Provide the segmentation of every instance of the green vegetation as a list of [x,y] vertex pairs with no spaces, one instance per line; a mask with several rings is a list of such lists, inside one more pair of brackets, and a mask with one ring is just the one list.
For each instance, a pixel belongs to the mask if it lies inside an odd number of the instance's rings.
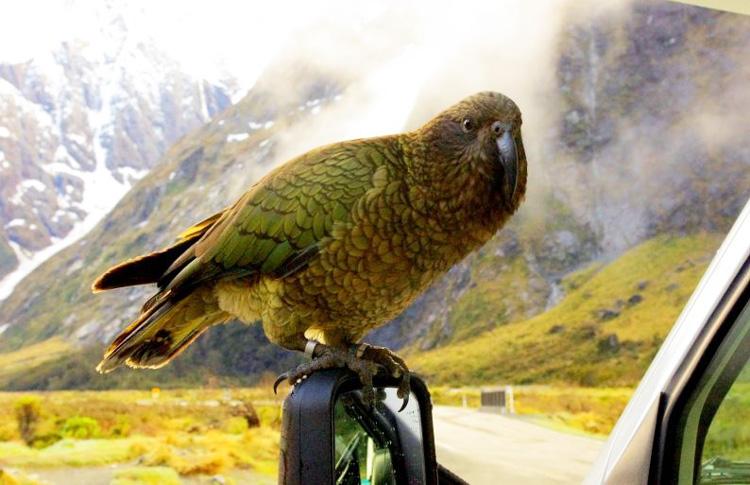
[[60,430],[60,435],[66,438],[81,439],[89,439],[98,437],[101,433],[99,424],[95,419],[84,416],[75,416],[65,420]]
[[[56,345],[57,339],[26,347],[18,351],[0,355],[0,364],[6,361],[11,367],[7,373],[0,366],[0,389],[13,390],[108,389],[148,389],[152,387],[175,388],[201,387],[206,385],[228,387],[244,387],[258,385],[262,382],[273,382],[275,375],[298,364],[302,358],[297,354],[269,344],[260,325],[248,326],[237,322],[215,327],[195,343],[178,359],[162,369],[136,371],[124,367],[106,375],[99,374],[95,370],[104,350],[103,344],[89,346],[54,354],[47,348]],[[51,357],[41,357],[48,352]],[[42,354],[34,359],[37,352]]]
[[720,457],[725,459],[737,461],[750,462],[750,362],[744,368],[738,379],[732,386],[722,402],[708,430],[702,456],[703,461],[715,457]]
[[[449,320],[455,330],[449,341],[459,341],[508,323],[513,315],[524,315],[533,307],[543,307],[547,296],[543,285],[536,285],[537,292],[505,292],[508,287],[525,288],[535,288],[531,283],[532,278],[539,278],[538,274],[533,276],[523,257],[516,257],[507,262],[498,258],[486,257],[481,253],[472,268],[472,280],[477,284],[464,292],[450,309]],[[491,277],[484,277],[483,273],[490,273]]]
[[0,462],[15,467],[27,467],[94,466],[126,462],[138,458],[144,450],[155,443],[154,438],[135,437],[126,439],[108,440],[101,439],[89,440],[78,440],[64,439],[52,445],[42,449],[29,448],[17,442],[0,442]]
[[527,320],[516,321],[470,339],[427,352],[411,355],[409,361],[416,371],[423,373],[431,383],[441,384],[454,383],[470,384],[509,383],[517,384],[546,383],[587,386],[635,386],[696,285],[720,241],[720,235],[701,233],[684,237],[660,236],[635,247],[616,260],[604,266],[598,264],[568,276],[561,282],[567,294],[559,304],[550,310]]
[[[214,475],[235,470],[248,470],[268,476],[275,475],[277,466],[281,400],[265,389],[140,391],[68,391],[19,396],[13,393],[0,393],[0,467],[14,467],[22,470],[65,466],[70,467],[99,466],[136,461],[144,467],[117,472],[117,483],[165,483],[180,476]],[[15,409],[28,407],[30,402],[35,412],[35,437],[28,447],[21,439],[20,421],[14,419]]]

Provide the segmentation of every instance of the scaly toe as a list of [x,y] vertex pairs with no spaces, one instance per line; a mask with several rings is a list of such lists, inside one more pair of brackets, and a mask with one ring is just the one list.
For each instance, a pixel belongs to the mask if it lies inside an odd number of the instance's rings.
[[311,361],[301,364],[294,369],[283,373],[277,377],[273,387],[275,394],[278,387],[283,381],[287,381],[292,387],[299,381],[319,370],[344,366],[344,361],[340,355],[329,348],[323,346],[322,353]]
[[384,368],[390,375],[398,380],[399,384],[397,394],[403,401],[400,411],[406,408],[409,399],[410,391],[410,372],[404,360],[387,348],[372,346],[365,344],[360,344],[366,346],[362,354],[363,358],[374,362]]

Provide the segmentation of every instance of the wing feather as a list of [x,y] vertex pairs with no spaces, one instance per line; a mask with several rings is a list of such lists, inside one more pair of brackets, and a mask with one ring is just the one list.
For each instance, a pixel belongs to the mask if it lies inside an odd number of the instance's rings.
[[358,156],[362,145],[336,144],[309,152],[272,172],[254,186],[218,221],[214,221],[213,226],[194,246],[193,256],[198,263],[190,265],[190,274],[178,276],[181,284],[198,279],[203,280],[205,274],[219,278],[226,273],[231,275],[254,273],[283,277],[301,269],[317,254],[336,223],[346,223],[355,204],[373,185],[373,176],[378,166],[371,157]]

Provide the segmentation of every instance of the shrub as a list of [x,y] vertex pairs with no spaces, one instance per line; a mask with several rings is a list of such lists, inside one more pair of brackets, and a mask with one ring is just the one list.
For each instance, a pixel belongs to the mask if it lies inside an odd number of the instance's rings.
[[231,411],[234,416],[242,417],[246,423],[246,429],[252,428],[260,426],[261,422],[260,418],[252,402],[248,401],[243,401],[240,405],[236,407]]
[[93,418],[84,416],[76,416],[67,419],[63,424],[59,433],[65,438],[86,439],[94,438],[100,435],[100,426],[97,420]]
[[132,428],[131,422],[129,416],[124,416],[118,415],[115,420],[114,424],[110,430],[110,435],[114,437],[125,437],[129,436]]
[[279,406],[271,405],[261,405],[256,408],[259,418],[261,425],[268,426],[278,428],[281,423],[281,410]]
[[32,444],[33,447],[38,449],[45,448],[54,444],[63,438],[57,433],[52,433],[40,434],[35,437]]
[[10,421],[4,421],[0,420],[0,441],[10,441],[14,439],[18,436],[18,432],[15,425]]
[[29,445],[33,444],[41,414],[41,402],[39,398],[34,396],[26,396],[17,400],[15,404],[15,412],[19,433],[26,444]]
[[248,430],[248,425],[245,418],[241,417],[231,417],[225,422],[224,429],[227,433],[234,434],[241,434]]
[[180,475],[188,476],[193,475],[215,475],[221,472],[231,464],[230,458],[218,452],[213,453],[194,455],[187,459],[183,459],[175,460],[174,466]]

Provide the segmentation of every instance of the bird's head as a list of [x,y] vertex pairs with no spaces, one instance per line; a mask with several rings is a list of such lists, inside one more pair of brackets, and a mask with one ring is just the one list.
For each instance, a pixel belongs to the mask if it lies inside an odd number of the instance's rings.
[[497,92],[481,92],[463,100],[440,113],[417,131],[425,154],[421,159],[422,167],[414,167],[424,183],[458,184],[461,191],[485,199],[482,203],[499,205],[504,211],[514,212],[522,200],[526,185],[526,159],[521,136],[521,113],[516,104],[509,98]]

